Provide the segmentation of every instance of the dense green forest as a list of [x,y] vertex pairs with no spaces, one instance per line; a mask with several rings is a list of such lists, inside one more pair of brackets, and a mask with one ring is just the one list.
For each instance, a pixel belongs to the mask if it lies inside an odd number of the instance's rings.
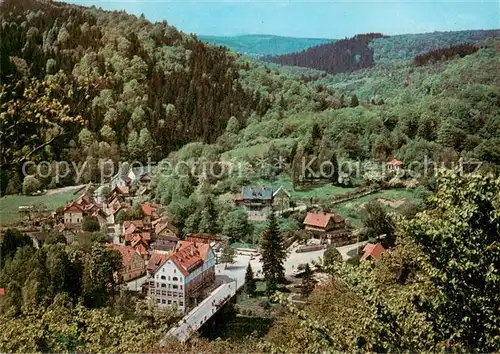
[[[200,165],[182,177],[153,176],[151,199],[162,204],[160,211],[185,232],[221,233],[233,241],[250,241],[253,231],[259,236],[260,227],[249,223],[245,212],[234,206],[234,194],[243,185],[289,179],[296,186],[295,168],[302,157],[318,156],[329,161],[378,163],[383,166],[390,159],[398,157],[420,174],[393,183],[420,194],[418,205],[404,213],[387,215],[393,249],[377,263],[333,262],[321,269],[332,278],[316,288],[299,309],[288,304],[287,298],[275,297],[270,300],[282,303],[281,312],[265,337],[211,341],[195,338],[187,344],[173,342],[159,348],[159,341],[178,318],[172,311],[163,311],[122,291],[114,276],[120,267],[117,253],[102,246],[107,238],[100,233],[85,233],[74,245],[52,232],[42,248],[33,248],[31,239],[14,230],[5,231],[1,245],[0,286],[7,291],[0,298],[0,352],[298,352],[350,351],[371,352],[433,351],[495,352],[499,350],[498,251],[500,179],[494,176],[500,164],[500,65],[498,31],[473,31],[374,38],[360,37],[368,65],[360,65],[352,52],[332,66],[333,75],[321,70],[265,63],[201,41],[198,37],[180,32],[165,21],[152,24],[143,17],[46,1],[8,0],[1,3],[0,60],[0,88],[1,192],[14,194],[22,191],[21,163],[32,160],[88,162],[80,183],[100,180],[99,165],[108,161],[162,159],[171,163],[204,160],[218,163],[245,162],[243,174],[224,172],[218,177],[200,173]],[[365,164],[358,175],[344,171],[328,180],[328,186],[342,191],[368,187],[393,187],[389,182],[375,176]],[[433,172],[439,164],[450,167],[464,157],[484,162],[478,173],[466,176],[455,169],[436,176]],[[296,214],[272,223],[282,237],[299,230],[304,215]],[[60,181],[50,174],[36,182],[39,187],[54,187],[76,183],[73,173]],[[467,53],[455,52],[455,45],[476,42]],[[347,39],[336,47],[354,45]],[[330,199],[320,207],[331,208]]]
[[[240,85],[235,57],[224,49],[208,46],[192,36],[186,36],[164,22],[152,24],[144,19],[121,12],[106,12],[58,3],[47,3],[7,1],[2,3],[0,49],[1,53],[2,143],[2,172],[8,171],[15,162],[36,158],[45,159],[90,160],[94,166],[97,159],[104,157],[113,159],[124,158],[144,160],[150,155],[153,159],[192,140],[213,141],[223,130],[229,117],[235,116],[243,122],[254,110],[264,113],[268,103]],[[45,97],[53,98],[48,102],[41,102]]]
[[259,58],[265,56],[272,56],[286,54],[304,50],[306,48],[335,41],[334,39],[314,38],[306,38],[286,37],[270,35],[250,35],[228,36],[219,36],[199,35],[198,39],[220,46],[224,46],[233,51],[255,58]]
[[[62,160],[88,163],[80,182],[99,181],[99,166],[107,161],[161,159],[190,141],[212,143],[217,155],[236,149],[231,155],[252,157],[244,151],[277,149],[291,162],[298,147],[322,143],[323,147],[351,159],[383,159],[395,155],[408,160],[428,154],[438,159],[445,154],[452,156],[473,155],[490,162],[498,163],[496,127],[498,100],[498,77],[485,73],[499,70],[494,41],[484,41],[483,49],[465,58],[417,67],[406,61],[389,62],[366,70],[328,75],[321,71],[268,65],[252,61],[179,32],[165,21],[153,24],[142,17],[57,3],[7,1],[2,3],[1,60],[2,139],[1,192],[15,193],[21,191],[20,163],[30,160]],[[373,65],[377,54],[359,60],[351,51],[350,60],[335,63],[340,71]],[[40,185],[52,187],[74,183],[73,174],[57,182],[50,175]],[[370,43],[387,39],[357,36],[369,54]],[[226,123],[234,116],[238,130],[226,131]],[[319,126],[320,134],[310,139],[314,124]],[[349,40],[327,45],[340,47]],[[484,36],[495,32],[479,32]]]
[[477,31],[437,32],[421,34],[413,34],[390,36],[375,34],[359,35],[332,43],[322,44],[296,52],[282,55],[265,57],[263,60],[284,65],[291,65],[321,70],[331,73],[351,71],[372,67],[376,64],[386,64],[394,61],[411,60],[428,52],[459,45],[481,45],[485,39],[499,37],[500,30],[479,30]]

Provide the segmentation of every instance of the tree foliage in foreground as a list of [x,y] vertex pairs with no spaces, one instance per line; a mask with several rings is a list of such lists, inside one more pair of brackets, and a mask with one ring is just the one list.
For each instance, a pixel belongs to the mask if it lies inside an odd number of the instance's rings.
[[[308,304],[302,311],[288,305],[293,315],[282,320],[279,326],[275,326],[268,336],[270,349],[287,352],[322,352],[326,350],[387,352],[456,350],[465,351],[494,352],[500,350],[500,301],[498,294],[500,277],[498,268],[500,253],[498,246],[500,199],[500,178],[481,175],[460,176],[455,171],[439,175],[437,193],[431,199],[430,208],[411,219],[399,221],[400,238],[394,250],[374,265],[364,261],[357,267],[345,264],[335,266],[332,275],[332,282],[321,287],[312,295]],[[280,301],[287,303],[284,297]]]

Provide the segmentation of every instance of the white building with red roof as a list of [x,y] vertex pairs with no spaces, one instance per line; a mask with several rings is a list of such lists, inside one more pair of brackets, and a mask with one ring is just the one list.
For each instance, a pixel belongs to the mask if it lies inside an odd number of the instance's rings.
[[173,253],[167,256],[163,255],[155,256],[148,267],[151,274],[147,283],[148,291],[148,296],[156,300],[157,305],[161,307],[170,306],[176,306],[182,312],[196,304],[202,293],[203,289],[211,285],[215,280],[215,255],[209,244],[184,241],[179,241]]

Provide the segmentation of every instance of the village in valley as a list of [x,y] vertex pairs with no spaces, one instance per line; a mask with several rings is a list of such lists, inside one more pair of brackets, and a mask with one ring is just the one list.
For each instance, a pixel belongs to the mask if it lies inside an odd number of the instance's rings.
[[[182,232],[165,211],[165,207],[151,199],[154,172],[149,168],[138,167],[121,170],[107,182],[100,185],[90,183],[77,188],[72,193],[73,199],[52,211],[39,207],[19,206],[19,212],[22,218],[17,224],[18,229],[30,237],[35,247],[40,248],[49,238],[60,237],[67,244],[87,242],[100,238],[103,246],[117,251],[121,258],[121,269],[114,274],[114,281],[126,291],[145,301],[153,301],[159,308],[170,307],[177,310],[183,319],[169,333],[184,341],[188,339],[191,333],[199,329],[221,307],[233,298],[242,299],[240,294],[246,290],[245,281],[266,283],[262,260],[262,254],[261,235],[252,236],[253,243],[233,242],[251,240],[237,240],[224,233],[198,233]],[[239,192],[234,193],[232,202],[237,209],[243,211],[248,223],[268,225],[271,215],[274,219],[285,220],[298,216],[302,225],[295,231],[286,233],[283,242],[285,249],[284,269],[288,285],[283,290],[291,291],[293,301],[303,302],[303,293],[309,293],[314,284],[329,278],[324,271],[324,250],[335,249],[341,260],[378,260],[386,249],[380,242],[385,235],[374,244],[359,240],[359,231],[332,208],[326,210],[313,199],[295,199],[284,186],[244,185]],[[336,201],[351,200],[379,191],[361,189]],[[393,160],[387,163],[387,169],[391,174],[403,164],[399,161]],[[262,305],[253,305],[254,311],[263,311]],[[303,278],[305,271],[311,279],[305,284]],[[245,313],[247,307],[244,303],[241,307]]]

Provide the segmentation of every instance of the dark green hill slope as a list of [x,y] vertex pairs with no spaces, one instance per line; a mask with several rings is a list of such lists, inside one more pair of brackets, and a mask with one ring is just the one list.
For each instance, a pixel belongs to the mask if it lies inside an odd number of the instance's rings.
[[308,38],[286,37],[270,35],[253,35],[227,36],[219,36],[199,35],[198,39],[220,46],[224,46],[236,52],[250,56],[250,57],[259,58],[263,56],[269,56],[280,55],[303,50],[307,48],[336,41],[334,39],[314,38]]

